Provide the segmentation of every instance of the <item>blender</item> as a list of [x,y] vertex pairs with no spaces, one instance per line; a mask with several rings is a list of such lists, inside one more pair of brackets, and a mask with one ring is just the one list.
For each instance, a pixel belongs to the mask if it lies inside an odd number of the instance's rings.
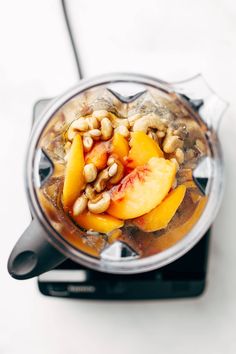
[[[197,295],[203,291],[205,278],[208,241],[207,236],[203,239],[204,234],[209,234],[209,229],[217,213],[222,195],[223,175],[222,154],[217,135],[220,119],[228,105],[211,90],[201,75],[179,83],[167,83],[157,79],[141,75],[129,74],[113,74],[82,81],[77,86],[60,97],[53,100],[42,101],[36,105],[34,117],[35,121],[28,150],[26,169],[26,182],[28,198],[32,215],[32,222],[15,247],[9,259],[9,271],[12,276],[19,279],[24,279],[43,274],[39,278],[40,289],[46,294],[52,295],[100,298],[153,298]],[[44,140],[47,130],[58,123],[58,112],[68,103],[80,99],[82,111],[85,99],[98,110],[104,108],[104,96],[110,102],[118,104],[123,111],[136,103],[145,102],[147,94],[156,90],[162,91],[169,95],[176,95],[178,99],[204,127],[204,134],[207,140],[209,149],[205,157],[200,160],[193,173],[195,182],[202,194],[207,197],[206,205],[188,230],[171,244],[160,252],[143,257],[128,243],[118,240],[111,244],[105,246],[99,254],[94,256],[87,250],[76,247],[50,219],[42,209],[37,191],[55,172],[55,166],[40,144]],[[196,275],[196,270],[192,270],[188,273],[187,269],[192,262],[188,252],[191,248],[193,253],[201,254],[201,277],[197,276],[193,285],[199,284],[193,290],[189,285],[192,281],[191,276]],[[179,291],[171,293],[171,282],[177,275],[175,287]],[[104,286],[101,292],[102,285],[97,291],[99,281]],[[147,287],[147,291],[141,290],[144,283]],[[54,271],[43,273],[57,267]],[[148,104],[153,100],[149,98]],[[190,278],[185,274],[191,274]],[[158,283],[159,289],[155,287]]]

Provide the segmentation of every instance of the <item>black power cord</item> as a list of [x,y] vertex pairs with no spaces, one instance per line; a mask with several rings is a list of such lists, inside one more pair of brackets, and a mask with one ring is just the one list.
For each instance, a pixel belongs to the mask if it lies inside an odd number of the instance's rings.
[[72,47],[77,68],[79,77],[79,80],[83,79],[84,76],[83,73],[80,62],[79,55],[77,50],[72,32],[72,31],[69,18],[68,11],[66,3],[66,0],[61,0],[62,9],[64,16],[65,21],[69,36]]

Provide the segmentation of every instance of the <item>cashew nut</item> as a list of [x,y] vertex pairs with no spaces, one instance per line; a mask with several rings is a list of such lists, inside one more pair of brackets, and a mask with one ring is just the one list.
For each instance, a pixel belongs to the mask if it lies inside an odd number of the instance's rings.
[[88,136],[84,136],[83,139],[83,143],[84,149],[86,152],[90,151],[93,145],[93,141],[92,137]]
[[116,163],[114,163],[109,167],[108,172],[109,176],[112,177],[117,173],[118,169],[118,164]]
[[96,140],[97,140],[99,139],[101,135],[101,131],[98,129],[93,129],[89,131],[89,135]]
[[141,115],[138,113],[133,115],[129,117],[128,116],[128,121],[131,128],[134,124],[135,122],[135,121],[141,118]]
[[87,120],[88,127],[90,130],[95,129],[97,129],[99,127],[99,123],[96,117],[89,117],[85,120]]
[[116,172],[113,177],[112,176],[110,180],[109,181],[109,185],[112,184],[116,184],[123,178],[124,174],[124,167],[122,163],[118,160],[116,160],[115,163],[116,166],[117,164],[117,168],[115,168],[115,170],[111,171],[110,172],[114,173],[115,171],[116,170]]
[[108,181],[110,177],[108,172],[108,168],[107,168],[103,170],[99,173],[97,178],[94,184],[94,189],[95,187],[96,192],[99,192],[98,193],[104,190],[106,186],[106,182]]
[[109,118],[112,124],[113,128],[116,128],[120,126],[126,126],[124,127],[129,128],[129,122],[127,118],[119,118],[115,115],[109,112]]
[[157,134],[156,134],[152,131],[150,131],[150,133],[149,131],[147,135],[156,142],[158,142]]
[[80,214],[85,210],[87,206],[88,200],[86,196],[87,195],[82,194],[75,202],[73,206],[73,215],[75,215],[75,216]]
[[122,125],[118,126],[116,129],[115,127],[115,132],[119,133],[120,134],[125,137],[129,137],[129,133],[130,135],[128,128],[126,126]]
[[96,202],[90,201],[88,203],[88,209],[93,213],[97,214],[102,213],[107,210],[110,204],[110,196],[108,192],[104,192],[103,194],[102,192],[102,198]]
[[75,120],[71,123],[71,124],[67,132],[67,135],[69,140],[73,140],[73,139],[78,132],[78,131],[83,132],[87,131],[88,129],[88,124],[85,118],[79,118]]
[[93,112],[92,115],[94,117],[100,121],[104,118],[109,116],[109,115],[108,111],[104,110],[97,110]]
[[162,138],[166,136],[164,135],[166,135],[164,131],[158,131],[157,130],[156,135],[158,138]]
[[102,138],[103,140],[107,140],[111,138],[113,131],[112,125],[109,119],[107,118],[103,118],[101,121],[101,132]]
[[183,123],[179,123],[179,127],[173,131],[173,135],[177,135],[178,136],[182,139],[184,140],[187,137],[188,133],[186,125]]
[[100,121],[104,118],[108,118],[112,124],[112,127],[115,128],[121,125],[125,125],[128,129],[129,127],[129,123],[128,119],[124,118],[119,118],[113,113],[109,112],[106,110],[97,110],[92,113],[93,118],[94,117],[97,118],[98,121]]
[[183,145],[183,141],[177,136],[171,135],[167,135],[163,143],[163,148],[164,152],[169,153],[173,153],[177,148],[181,148]]
[[94,188],[90,185],[88,184],[85,189],[85,193],[86,197],[90,200],[93,200],[94,199],[96,194],[95,195],[95,191]]
[[84,174],[85,180],[88,184],[89,183],[95,180],[97,176],[97,170],[96,166],[92,163],[91,163],[84,165]]
[[109,166],[113,164],[113,162],[114,164],[116,160],[115,159],[113,156],[110,156],[107,161],[107,165]]
[[179,164],[182,164],[184,161],[184,153],[182,149],[178,148],[177,148],[175,152],[175,155],[177,160]]
[[86,119],[81,117],[82,118],[79,118],[72,122],[71,127],[76,130],[83,131],[89,130],[88,129],[88,124]]
[[98,201],[102,199],[102,193],[100,193],[96,194],[92,199],[90,199],[93,203],[97,203]]
[[72,141],[74,138],[78,133],[79,132],[70,126],[68,130],[67,131],[67,136],[68,140]]
[[166,128],[165,124],[164,123],[159,116],[153,113],[149,113],[151,114],[146,115],[139,119],[135,121],[134,125],[133,126],[133,131],[142,131],[145,133],[147,133],[148,128],[152,128],[160,130],[165,130]]

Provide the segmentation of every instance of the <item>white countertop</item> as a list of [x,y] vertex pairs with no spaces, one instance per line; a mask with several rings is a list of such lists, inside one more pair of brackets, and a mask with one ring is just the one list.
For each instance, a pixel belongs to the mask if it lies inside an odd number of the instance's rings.
[[224,150],[226,170],[226,188],[223,203],[214,226],[214,234],[212,238],[207,290],[202,297],[190,300],[135,302],[116,302],[80,301],[43,297],[37,289],[35,279],[23,282],[11,279],[6,270],[6,264],[9,253],[17,239],[29,223],[30,217],[25,196],[23,180],[23,165],[34,102],[40,98],[55,96],[76,83],[77,77],[71,50],[58,1],[9,0],[0,2],[0,86],[1,172],[0,176],[1,196],[0,209],[1,231],[0,256],[0,354],[29,354],[100,353],[104,354],[133,353],[153,353],[182,354],[197,353],[236,354],[235,328],[236,324],[236,239],[235,231],[236,177],[236,91],[235,87],[236,39],[236,5],[234,1],[226,0],[173,1],[169,0],[124,1],[71,1],[78,20],[79,43],[86,76],[112,71],[134,71],[146,73],[168,80],[178,80],[202,72],[213,88],[231,104],[220,127],[220,136]]

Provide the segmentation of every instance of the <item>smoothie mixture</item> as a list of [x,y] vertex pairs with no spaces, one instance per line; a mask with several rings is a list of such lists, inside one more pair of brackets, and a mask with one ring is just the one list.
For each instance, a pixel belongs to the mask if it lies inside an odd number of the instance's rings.
[[205,136],[206,127],[198,117],[178,95],[154,89],[146,91],[136,99],[128,103],[118,99],[111,91],[105,89],[81,94],[65,104],[55,115],[45,130],[38,145],[53,163],[55,171],[37,191],[38,198],[43,211],[56,231],[75,247],[97,258],[105,246],[119,240],[126,241],[142,258],[162,251],[183,238],[196,222],[201,214],[207,199],[194,181],[192,173],[197,164],[208,152],[208,145]]

